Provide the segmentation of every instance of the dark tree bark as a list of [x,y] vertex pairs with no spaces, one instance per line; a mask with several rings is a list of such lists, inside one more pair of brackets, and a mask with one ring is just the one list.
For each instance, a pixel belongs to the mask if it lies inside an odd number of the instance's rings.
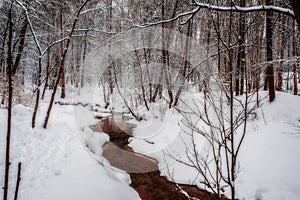
[[[230,47],[228,50],[228,64],[230,69],[230,73],[229,77],[230,79],[229,83],[230,107],[230,130],[229,134],[230,142],[231,162],[229,166],[227,163],[227,169],[229,169],[230,173],[229,178],[231,193],[231,198],[235,200],[235,186],[236,166],[236,158],[235,154],[234,125],[234,101],[233,74],[233,70],[232,53]],[[231,44],[232,40],[232,15],[232,11],[230,14],[229,25],[229,29],[228,44]]]
[[291,5],[293,9],[295,17],[296,22],[297,20],[298,27],[298,31],[300,31],[300,1],[298,0],[290,0]]
[[10,149],[11,131],[11,127],[12,107],[12,95],[13,91],[12,82],[12,69],[13,65],[12,60],[12,39],[13,35],[12,30],[13,30],[12,15],[12,7],[13,3],[12,3],[8,13],[8,41],[7,45],[8,49],[7,63],[8,81],[8,105],[7,126],[6,147],[5,166],[4,185],[3,190],[4,188],[3,196],[3,200],[7,200],[8,198],[8,192],[9,178],[10,158]]
[[295,65],[293,65],[293,77],[294,86],[293,89],[294,87],[293,92],[294,95],[298,95],[298,86],[297,71],[297,66]]
[[21,180],[21,165],[22,167],[21,162],[19,162],[18,167],[17,179],[16,184],[15,192],[14,196],[14,200],[17,200],[18,198],[19,187]]
[[[44,97],[46,90],[48,86],[49,77],[50,71],[50,63],[51,55],[50,48],[47,52],[47,62],[46,73],[45,82],[43,90],[41,99],[44,99]],[[48,46],[50,42],[50,34],[48,37]],[[48,29],[49,31],[49,27],[48,25]]]
[[[293,93],[294,95],[298,95],[298,82],[297,73],[298,75],[297,68],[297,64],[295,64],[297,63],[293,64],[293,85],[294,85],[293,89]],[[293,56],[298,56],[297,47],[297,43],[296,38],[297,38],[295,29],[296,27],[295,28],[295,23],[293,23],[293,51],[292,49],[293,53]]]
[[[239,45],[238,49],[237,62],[237,68],[236,70],[237,72],[235,76],[236,80],[235,86],[236,88],[236,95],[242,95],[244,90],[244,83],[245,65],[246,61],[245,46],[245,39],[246,34],[245,25],[245,15],[244,13],[240,13],[239,28],[239,39],[238,43]],[[240,6],[243,7],[245,7],[245,0],[241,0],[240,2]]]
[[[280,32],[278,38],[278,49],[277,56],[279,60],[284,58],[284,49],[285,45],[283,39],[285,36],[286,38],[285,34],[286,26],[284,26]],[[275,87],[276,91],[280,91],[282,90],[283,82],[282,84],[283,80],[282,76],[283,70],[281,64],[281,62],[280,61],[276,69],[276,85]],[[285,24],[285,20],[284,16],[279,16],[279,23]]]
[[32,128],[36,127],[35,126],[36,121],[36,117],[39,105],[40,94],[41,78],[42,63],[42,59],[40,55],[39,57],[38,62],[38,80],[36,94],[37,92],[36,97],[36,101],[33,114],[32,121]]
[[85,62],[87,47],[87,37],[88,31],[85,31],[84,44],[83,51],[82,62],[81,77],[80,79],[81,83],[81,88],[83,88],[85,84],[84,77],[85,66]]
[[18,47],[17,54],[15,61],[13,65],[12,73],[13,77],[16,73],[19,67],[21,60],[22,55],[24,48],[26,36],[27,27],[28,23],[27,20],[24,20],[23,25],[20,31],[19,39],[19,43]]
[[0,72],[6,73],[5,72],[5,65],[4,67],[5,59],[4,53],[5,51],[5,47],[6,39],[7,35],[8,27],[5,27],[4,34],[3,32],[3,36],[2,40],[3,38],[2,47],[0,49],[1,50],[0,59]]
[[[107,2],[107,6],[109,9],[107,11],[107,28],[109,32],[112,32],[112,21],[111,23],[112,15],[112,0],[108,0]],[[110,94],[113,94],[114,89],[113,76],[113,69],[112,65],[113,64],[109,65],[107,69],[108,69],[109,88]],[[111,61],[112,63],[112,60]]]
[[[184,54],[185,58],[184,58],[185,60],[183,66],[183,68],[180,73],[182,74],[182,81],[175,95],[174,106],[177,106],[179,99],[180,96],[184,87],[184,84],[186,80],[188,77],[186,77],[186,73],[189,65],[188,59],[189,61],[189,51],[188,53],[190,46],[190,38],[192,35],[192,25],[193,21],[191,19],[188,23],[187,33],[187,37],[186,37]],[[188,75],[189,77],[189,74]]]
[[[273,47],[272,43],[273,31],[272,20],[273,22],[273,15],[271,11],[267,11],[266,14],[266,29],[267,43],[266,41],[267,49],[267,62],[272,61],[273,59]],[[274,75],[274,68],[272,63],[268,63],[266,70],[266,76],[265,87],[269,88],[268,89],[269,95],[269,101],[272,102],[273,102],[275,98],[275,94]],[[266,0],[266,5],[272,5],[271,2],[271,0]]]
[[[62,63],[61,70],[61,98],[65,98],[65,68],[64,63]],[[60,26],[61,36],[63,39],[63,16],[62,11],[63,13],[62,9],[64,8],[61,8],[60,13]],[[61,57],[65,56],[64,53],[65,52],[64,41],[61,41]]]
[[136,59],[136,64],[139,70],[138,69],[139,73],[139,76],[142,93],[142,97],[145,104],[147,110],[149,111],[149,108],[148,103],[146,97],[146,90],[144,86],[144,81],[143,72],[140,59],[139,55],[137,50],[136,49],[134,50]]

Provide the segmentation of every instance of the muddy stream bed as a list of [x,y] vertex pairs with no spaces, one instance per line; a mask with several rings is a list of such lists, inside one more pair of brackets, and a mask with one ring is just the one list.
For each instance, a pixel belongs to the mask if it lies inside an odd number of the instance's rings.
[[178,187],[175,183],[168,181],[164,176],[160,176],[160,172],[158,169],[158,165],[156,160],[141,154],[135,153],[128,145],[128,140],[132,133],[132,129],[136,126],[126,122],[127,119],[121,115],[113,115],[109,117],[100,119],[98,124],[91,126],[92,130],[96,132],[106,132],[110,137],[110,142],[105,143],[103,146],[103,155],[110,163],[113,166],[123,170],[129,173],[132,181],[131,185],[139,194],[142,200],[184,200],[189,199],[180,191],[179,187],[188,193],[192,197],[197,197],[194,199],[205,200],[214,200],[219,199],[206,191],[200,189],[195,186],[179,184]]

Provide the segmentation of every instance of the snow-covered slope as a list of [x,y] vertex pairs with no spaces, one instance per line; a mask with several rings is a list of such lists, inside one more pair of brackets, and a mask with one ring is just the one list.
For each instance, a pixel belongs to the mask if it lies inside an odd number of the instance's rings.
[[[22,162],[22,178],[19,196],[19,200],[56,200],[109,199],[116,200],[123,199],[130,200],[139,199],[138,194],[128,185],[130,181],[128,174],[109,166],[101,156],[102,150],[101,145],[109,138],[104,134],[95,134],[87,127],[96,122],[93,116],[95,114],[80,106],[64,106],[54,105],[52,114],[47,130],[41,127],[47,106],[46,101],[41,103],[37,121],[37,127],[32,130],[30,126],[32,109],[21,105],[17,105],[13,107],[11,158],[10,198],[13,198],[18,162]],[[238,199],[255,200],[298,200],[300,196],[300,170],[300,133],[295,132],[294,125],[300,126],[300,97],[278,92],[276,99],[273,103],[269,103],[266,99],[262,101],[261,109],[256,110],[257,115],[256,119],[248,121],[247,134],[238,158],[237,195]],[[173,161],[166,157],[166,152],[177,158],[182,158],[185,154],[185,146],[191,143],[181,143],[187,141],[186,134],[177,134],[182,130],[179,126],[182,117],[174,110],[168,110],[162,120],[158,117],[147,121],[135,122],[139,126],[133,131],[136,137],[131,139],[130,145],[134,150],[156,158],[159,162],[162,175],[181,183],[197,183],[201,178],[194,169]],[[0,176],[3,178],[6,128],[6,109],[0,109]],[[75,101],[93,103],[92,89],[89,94],[84,94],[84,98]],[[260,91],[260,96],[264,97],[268,94]],[[95,154],[87,150],[85,146],[86,144]],[[65,102],[72,102],[70,98]]]
[[[262,107],[256,110],[257,118],[248,121],[247,132],[243,145],[238,158],[238,171],[236,184],[237,190],[237,196],[240,199],[253,200],[296,200],[300,199],[300,175],[299,171],[300,167],[300,128],[295,135],[294,125],[300,126],[300,97],[278,92],[276,99],[273,103],[269,103],[266,97],[267,92],[260,92],[260,96],[264,99],[261,103]],[[202,178],[197,172],[195,168],[173,161],[165,155],[169,154],[178,159],[188,162],[185,146],[191,145],[186,138],[182,138],[186,135],[179,131],[180,117],[177,112],[173,110],[169,110],[165,116],[164,120],[159,123],[157,119],[154,119],[147,128],[142,128],[137,121],[138,125],[134,132],[136,136],[131,139],[130,145],[134,150],[155,158],[160,162],[159,166],[162,174],[175,181],[181,183],[193,183],[203,187],[199,182]],[[201,137],[195,139],[198,146],[203,150],[205,149],[201,143]],[[152,129],[157,131],[154,133],[147,133]],[[230,196],[229,191],[226,189],[225,195]],[[190,99],[195,97],[194,93]]]
[[[96,159],[94,154],[91,154],[85,147],[84,143],[92,144],[98,141],[100,150],[102,145],[108,138],[104,135],[102,136],[92,133],[88,127],[91,123],[95,123],[92,117],[87,119],[83,110],[75,112],[72,106],[64,106],[54,105],[48,128],[44,129],[41,127],[47,106],[47,102],[42,102],[39,112],[36,129],[31,129],[31,118],[32,108],[25,107],[21,105],[17,105],[13,107],[13,114],[11,150],[10,187],[9,199],[13,199],[18,162],[22,162],[21,182],[19,196],[19,200],[81,200],[86,199],[90,200],[109,199],[113,200],[130,199],[140,199],[137,193],[129,186],[130,180],[129,175],[104,164],[99,163],[100,156]],[[1,185],[3,184],[2,179],[4,171],[5,139],[6,135],[6,121],[7,111],[0,108],[0,169]],[[81,139],[78,134],[88,134],[91,136]],[[87,141],[94,134],[95,141]],[[85,120],[79,121],[78,116],[85,117]],[[3,190],[0,190],[1,197]]]
[[294,124],[300,127],[300,97],[278,92],[275,101],[271,103],[264,101],[262,106],[263,114],[258,110],[258,119],[249,123],[248,128],[247,136],[239,157],[240,167],[237,184],[238,190],[238,196],[247,199],[282,200],[296,200],[300,199],[300,175],[299,171],[300,167],[300,132],[296,133]]

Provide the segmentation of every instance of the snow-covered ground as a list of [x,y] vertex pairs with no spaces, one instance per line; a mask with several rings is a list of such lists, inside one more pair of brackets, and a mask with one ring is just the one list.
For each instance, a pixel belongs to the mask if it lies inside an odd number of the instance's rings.
[[[276,99],[273,103],[269,103],[266,97],[261,103],[261,109],[256,110],[257,116],[254,120],[249,120],[246,136],[238,158],[238,173],[236,182],[237,192],[238,199],[255,200],[296,200],[300,199],[300,175],[299,171],[300,167],[300,159],[299,155],[300,149],[300,131],[295,135],[294,125],[300,126],[300,98],[286,93],[277,93]],[[132,121],[138,125],[134,132],[135,137],[131,139],[130,146],[136,151],[145,154],[158,160],[160,169],[162,174],[170,179],[180,183],[193,183],[203,188],[199,181],[203,180],[195,168],[176,162],[167,156],[169,155],[179,160],[188,162],[186,155],[186,146],[190,145],[189,140],[180,128],[181,118],[179,114],[174,110],[168,110],[163,121],[156,119],[152,120],[145,128],[145,122],[140,122]],[[198,137],[196,142],[200,148],[200,152],[205,150],[205,144],[200,141],[202,137]],[[261,98],[267,96],[267,92],[260,92]],[[225,194],[230,197],[229,192],[226,188]]]
[[[103,143],[109,139],[107,135],[98,134],[91,131],[88,126],[96,123],[93,117],[93,113],[80,106],[75,107],[71,106],[66,106],[54,105],[48,128],[43,130],[42,125],[48,104],[47,101],[43,101],[39,109],[37,120],[37,125],[35,129],[31,129],[31,118],[33,109],[22,105],[14,105],[12,115],[12,130],[11,151],[10,186],[9,199],[13,199],[17,170],[18,162],[22,162],[21,182],[19,194],[19,200],[81,200],[86,199],[90,200],[109,199],[115,200],[126,199],[140,199],[136,191],[129,186],[130,182],[130,178],[128,174],[109,166],[101,156],[102,151],[101,147]],[[4,162],[5,151],[6,123],[7,110],[0,108],[0,169],[1,185],[3,184]],[[92,154],[84,145],[88,145],[91,150],[97,154]],[[3,190],[0,190],[1,197]]]
[[238,189],[238,195],[246,199],[285,200],[296,200],[300,198],[300,175],[299,171],[300,167],[300,132],[295,130],[295,125],[300,127],[300,97],[284,93],[277,93],[275,101],[271,103],[263,101],[263,108],[264,118],[261,113],[256,120],[249,123],[247,135],[239,159],[241,165],[237,183]]
[[[22,178],[19,196],[19,200],[57,200],[108,199],[117,200],[121,199],[130,200],[139,199],[138,194],[129,186],[130,180],[129,175],[124,172],[110,166],[102,156],[102,144],[109,140],[108,135],[93,133],[88,126],[97,123],[93,116],[98,115],[108,116],[108,113],[96,113],[88,110],[89,107],[61,105],[55,104],[52,113],[47,130],[43,129],[42,125],[48,104],[46,99],[41,104],[38,114],[36,129],[30,129],[31,122],[32,108],[19,105],[13,106],[13,115],[11,153],[10,199],[13,196],[16,178],[18,162],[22,162]],[[298,155],[300,151],[300,133],[295,134],[293,123],[300,126],[300,98],[286,93],[277,93],[276,100],[271,104],[265,98],[261,103],[262,107],[256,111],[257,115],[256,119],[249,120],[246,137],[239,155],[238,162],[239,171],[236,184],[238,198],[249,200],[298,200],[300,196],[300,172],[300,159]],[[144,108],[139,110],[139,114],[148,121],[129,121],[138,124],[134,131],[135,137],[130,139],[130,146],[136,151],[152,157],[158,160],[161,174],[180,183],[198,184],[202,178],[195,169],[176,162],[165,155],[170,154],[176,158],[181,159],[186,155],[185,147],[191,144],[186,134],[182,134],[182,128],[180,124],[182,117],[176,110],[172,109],[167,110],[162,120],[159,115],[165,111],[161,103],[150,105],[153,110],[147,113]],[[100,88],[91,88],[82,89],[79,96],[75,91],[73,98],[66,98],[64,102],[77,102],[104,105]],[[0,177],[3,177],[6,127],[6,109],[0,109]],[[114,100],[110,106],[110,110],[121,111],[127,110],[122,106],[122,102],[113,96]],[[261,97],[267,96],[266,92],[260,92]],[[206,145],[198,140],[198,145]]]

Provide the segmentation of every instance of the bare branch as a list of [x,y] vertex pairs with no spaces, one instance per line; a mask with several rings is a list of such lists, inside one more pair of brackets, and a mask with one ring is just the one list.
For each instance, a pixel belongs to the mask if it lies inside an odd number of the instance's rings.
[[185,16],[189,16],[193,15],[199,11],[200,9],[200,7],[198,7],[193,10],[188,12],[182,13],[178,15],[173,18],[169,19],[156,22],[143,25],[135,25],[136,27],[143,28],[152,26],[161,24],[166,23],[168,23],[176,20]]
[[195,4],[194,5],[199,7],[202,8],[206,8],[212,10],[224,12],[240,12],[247,13],[252,12],[271,11],[287,15],[291,17],[295,18],[295,16],[294,12],[290,9],[288,9],[280,7],[268,5],[255,6],[251,7],[242,7],[238,6],[226,7],[218,6],[202,3],[195,2]]
[[143,28],[161,24],[166,23],[172,22],[183,17],[188,16],[188,19],[180,23],[183,25],[187,23],[195,14],[199,12],[201,8],[203,8],[216,11],[225,12],[232,12],[249,13],[254,12],[271,11],[279,13],[284,14],[293,18],[295,18],[295,14],[294,14],[293,10],[285,8],[274,6],[268,5],[264,5],[248,7],[233,6],[229,7],[218,6],[202,3],[197,2],[195,1],[192,5],[196,6],[196,8],[191,11],[185,12],[178,15],[172,18],[155,22],[141,25],[135,25],[135,27]]

